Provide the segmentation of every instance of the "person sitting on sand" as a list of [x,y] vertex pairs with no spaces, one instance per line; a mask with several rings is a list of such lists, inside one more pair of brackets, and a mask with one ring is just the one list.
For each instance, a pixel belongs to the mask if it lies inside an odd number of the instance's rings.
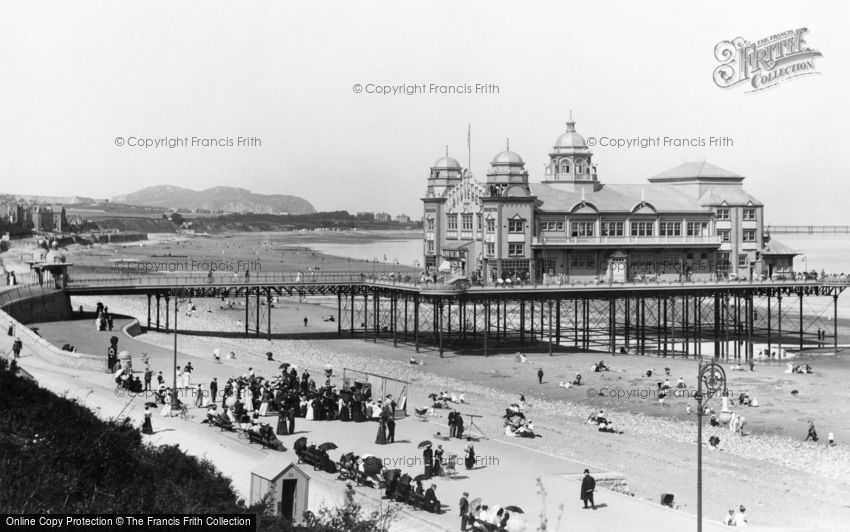
[[687,387],[685,383],[684,384],[684,379],[681,377],[679,377],[676,387],[679,389],[683,389]]
[[580,386],[581,384],[582,377],[580,373],[576,373],[575,378],[572,383],[572,384],[576,386]]
[[717,436],[711,436],[708,441],[709,445],[709,448],[713,450],[718,450],[720,442],[720,438]]
[[746,516],[746,511],[745,506],[741,505],[735,515],[733,522],[733,526],[738,527],[748,527],[748,522]]
[[808,428],[807,435],[804,441],[808,441],[810,439],[815,442],[819,441],[818,440],[817,432],[816,432],[814,424],[810,419],[809,421],[809,426]]
[[604,363],[605,362],[600,360],[597,364],[597,371],[608,371],[611,369]]
[[648,370],[645,372],[645,376],[647,377],[651,377],[653,373],[653,371],[652,370]]
[[720,424],[715,415],[711,415],[710,421],[710,425],[713,427],[716,427],[720,425]]
[[723,524],[727,526],[735,526],[734,522],[735,518],[735,511],[734,509],[730,509],[725,517],[723,521]]

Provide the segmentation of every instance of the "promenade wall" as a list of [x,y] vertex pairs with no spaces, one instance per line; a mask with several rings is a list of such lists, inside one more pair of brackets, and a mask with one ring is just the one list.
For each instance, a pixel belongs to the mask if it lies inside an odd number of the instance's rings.
[[46,289],[36,286],[24,285],[0,292],[0,333],[4,339],[0,343],[11,357],[11,344],[15,337],[20,338],[23,344],[22,356],[34,355],[55,366],[102,372],[106,371],[106,357],[102,355],[93,355],[84,353],[65,351],[45,340],[26,326],[27,323],[70,319],[72,313],[69,299],[64,291]]

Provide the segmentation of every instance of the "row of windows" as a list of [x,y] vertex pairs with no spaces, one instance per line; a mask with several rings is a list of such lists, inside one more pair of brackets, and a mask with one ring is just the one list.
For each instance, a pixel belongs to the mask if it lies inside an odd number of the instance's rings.
[[[746,208],[742,210],[742,219],[746,221],[752,221],[756,220],[756,208]],[[716,216],[718,220],[730,220],[730,208],[721,208],[716,210]]]
[[[743,230],[742,235],[742,242],[756,242],[756,230]],[[730,242],[731,238],[731,230],[718,230],[718,234],[721,238],[721,242]]]
[[[525,251],[523,243],[508,243],[508,256],[513,257],[520,257],[525,256]],[[489,257],[495,257],[495,243],[489,242],[486,245],[486,255]]]

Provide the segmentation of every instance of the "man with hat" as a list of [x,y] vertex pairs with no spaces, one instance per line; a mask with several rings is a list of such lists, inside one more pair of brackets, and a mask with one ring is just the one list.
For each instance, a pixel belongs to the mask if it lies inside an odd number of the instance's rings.
[[584,509],[588,509],[588,501],[592,509],[596,510],[593,495],[594,490],[595,492],[595,479],[590,474],[588,469],[584,469],[584,477],[582,481],[580,497],[584,504]]
[[459,514],[461,518],[461,531],[465,531],[469,523],[469,500],[468,502],[469,493],[465,491],[459,501]]

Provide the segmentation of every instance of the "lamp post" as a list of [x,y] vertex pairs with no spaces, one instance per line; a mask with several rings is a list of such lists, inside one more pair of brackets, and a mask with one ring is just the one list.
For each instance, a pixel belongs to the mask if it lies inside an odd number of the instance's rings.
[[179,400],[177,394],[177,333],[177,322],[179,306],[178,303],[179,290],[173,290],[174,304],[174,337],[173,360],[173,384],[171,406],[172,410],[177,409],[179,405]]
[[[697,532],[702,532],[702,431],[705,403],[719,391],[722,390],[722,397],[727,395],[725,370],[719,364],[713,363],[703,364],[703,358],[699,357],[697,391],[694,398],[697,402],[697,418],[698,422],[697,437]],[[705,385],[706,393],[703,393],[703,385]]]
[[548,324],[549,332],[548,336],[549,344],[549,356],[553,356],[552,332],[552,315],[553,301],[548,301],[549,315]]

